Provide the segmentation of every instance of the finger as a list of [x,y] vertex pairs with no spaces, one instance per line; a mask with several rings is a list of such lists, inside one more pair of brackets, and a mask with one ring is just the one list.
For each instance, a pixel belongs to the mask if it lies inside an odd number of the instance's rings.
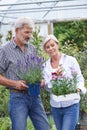
[[45,83],[43,82],[41,82],[40,86],[43,87],[45,86]]
[[23,80],[20,81],[23,82],[25,84],[27,82]]
[[20,85],[24,88],[28,88],[29,87],[25,84]]
[[78,88],[77,87],[77,92],[81,92],[82,91]]
[[61,72],[62,74],[62,69],[61,68],[57,70],[57,74],[58,76]]

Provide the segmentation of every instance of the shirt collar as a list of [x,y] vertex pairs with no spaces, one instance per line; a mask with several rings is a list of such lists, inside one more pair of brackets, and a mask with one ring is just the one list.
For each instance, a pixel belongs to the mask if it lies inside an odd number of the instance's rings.
[[[18,46],[14,41],[14,36],[11,40],[11,44],[13,48],[18,48]],[[28,47],[28,44],[25,44],[25,47]]]

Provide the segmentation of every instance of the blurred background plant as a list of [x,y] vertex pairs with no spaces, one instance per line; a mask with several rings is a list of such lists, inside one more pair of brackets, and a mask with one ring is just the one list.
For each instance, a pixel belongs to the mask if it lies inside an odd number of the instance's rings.
[[9,115],[8,111],[8,107],[9,93],[7,89],[6,89],[2,86],[0,86],[0,117],[4,117]]
[[3,35],[1,33],[0,35],[0,46],[2,43],[2,39]]
[[39,36],[40,31],[40,27],[35,27],[35,30],[33,32],[32,37],[30,42],[36,47],[38,54],[38,55],[42,56],[43,54],[42,42],[43,38],[40,34]]
[[8,41],[12,38],[12,34],[13,35],[11,30],[9,30],[7,34],[6,41]]

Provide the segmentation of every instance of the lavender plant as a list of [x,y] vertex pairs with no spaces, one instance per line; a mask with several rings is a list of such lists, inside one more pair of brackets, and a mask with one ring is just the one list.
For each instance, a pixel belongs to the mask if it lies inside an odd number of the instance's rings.
[[25,62],[23,65],[22,62],[19,60],[17,60],[17,70],[18,74],[20,77],[22,79],[26,81],[26,83],[34,84],[40,82],[42,78],[42,66],[43,58],[40,57],[36,55],[30,54],[29,56],[28,54],[25,60]]

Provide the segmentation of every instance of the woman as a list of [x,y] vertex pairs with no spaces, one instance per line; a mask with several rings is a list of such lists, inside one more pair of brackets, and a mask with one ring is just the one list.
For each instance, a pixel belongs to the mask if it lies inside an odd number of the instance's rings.
[[[64,54],[59,51],[59,43],[57,39],[54,35],[51,34],[46,36],[43,42],[43,46],[45,51],[49,56],[49,58],[44,64],[43,71],[43,75],[45,83],[46,88],[50,93],[50,101],[52,113],[57,130],[75,130],[75,127],[78,119],[79,113],[79,108],[80,94],[78,93],[86,93],[86,88],[84,86],[84,79],[81,73],[81,71],[79,65],[77,61],[74,57]],[[76,71],[77,75],[77,78],[76,93],[70,94],[69,93],[67,97],[64,97],[64,95],[60,96],[60,95],[55,98],[52,93],[52,87],[53,87],[51,82],[52,78],[52,74],[54,73],[54,74],[62,76],[62,75],[66,75],[71,78],[71,73],[72,69]]]

